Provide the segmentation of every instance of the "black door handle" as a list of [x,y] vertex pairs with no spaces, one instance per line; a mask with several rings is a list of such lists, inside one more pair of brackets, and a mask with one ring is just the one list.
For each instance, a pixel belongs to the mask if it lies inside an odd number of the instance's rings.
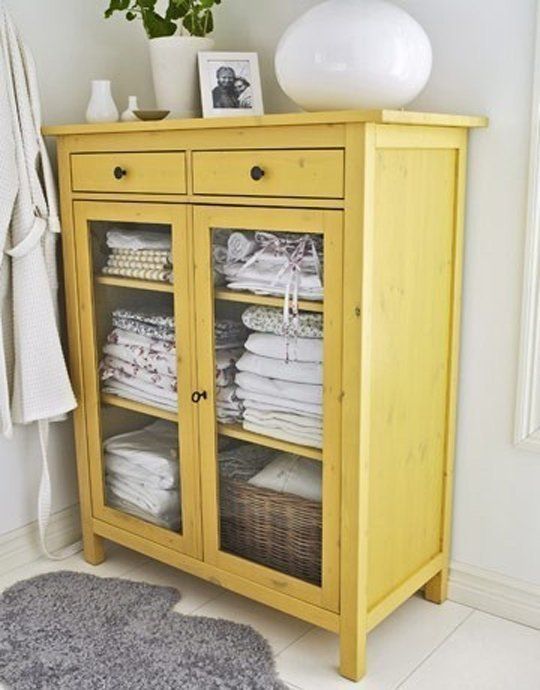
[[206,391],[196,391],[192,393],[191,399],[193,403],[199,403],[201,399],[205,399],[206,400],[208,396]]
[[115,166],[113,173],[114,177],[118,180],[122,179],[123,177],[127,175],[127,171],[118,165],[116,168]]
[[250,172],[251,177],[254,181],[258,181],[262,179],[265,175],[265,170],[258,166],[253,166]]

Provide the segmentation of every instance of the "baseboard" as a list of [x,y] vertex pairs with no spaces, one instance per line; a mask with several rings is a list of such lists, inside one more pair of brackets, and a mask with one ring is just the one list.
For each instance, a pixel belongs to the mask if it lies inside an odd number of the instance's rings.
[[[0,575],[10,570],[27,564],[38,559],[42,554],[39,544],[39,535],[37,521],[23,527],[0,536]],[[47,536],[47,545],[53,552],[80,539],[80,529],[79,506],[75,505],[67,508],[51,516]]]
[[535,585],[466,564],[452,561],[450,569],[449,586],[449,598],[454,601],[491,614],[536,628],[540,630],[540,586]]

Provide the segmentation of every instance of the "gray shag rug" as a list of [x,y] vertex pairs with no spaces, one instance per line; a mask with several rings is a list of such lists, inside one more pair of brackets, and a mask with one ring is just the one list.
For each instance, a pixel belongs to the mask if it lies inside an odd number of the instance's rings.
[[286,686],[276,676],[272,652],[267,641],[250,627],[224,620],[182,615],[171,610],[181,598],[177,589],[113,578],[102,578],[86,574],[63,571],[43,575],[18,583],[6,590],[0,598],[0,680],[15,690],[150,690],[284,690]]

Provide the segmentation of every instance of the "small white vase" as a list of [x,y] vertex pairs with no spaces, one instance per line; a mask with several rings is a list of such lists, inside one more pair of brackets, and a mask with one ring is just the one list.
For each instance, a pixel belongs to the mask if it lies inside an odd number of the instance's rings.
[[86,110],[86,119],[88,123],[111,122],[116,122],[119,118],[119,113],[111,93],[111,82],[108,80],[93,80],[92,83],[91,97]]
[[401,108],[415,98],[424,87],[431,73],[432,53],[430,41],[422,27],[405,11],[386,0],[327,0],[312,8],[289,27],[281,38],[276,52],[275,65],[278,82],[285,93],[305,110]]
[[137,117],[133,111],[139,109],[138,103],[137,96],[128,96],[128,105],[121,115],[120,119],[125,122],[134,121],[138,121]]
[[214,39],[207,38],[184,36],[172,36],[150,39],[150,53],[156,102],[158,109],[171,111],[171,118],[191,118],[201,116],[201,101],[199,85],[197,57],[199,52],[212,50],[214,46]]

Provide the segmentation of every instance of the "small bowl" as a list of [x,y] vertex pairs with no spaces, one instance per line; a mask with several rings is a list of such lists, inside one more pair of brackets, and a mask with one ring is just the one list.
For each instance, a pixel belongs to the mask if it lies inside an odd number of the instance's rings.
[[133,110],[133,112],[140,120],[145,121],[156,121],[165,119],[169,115],[170,111],[166,110]]

